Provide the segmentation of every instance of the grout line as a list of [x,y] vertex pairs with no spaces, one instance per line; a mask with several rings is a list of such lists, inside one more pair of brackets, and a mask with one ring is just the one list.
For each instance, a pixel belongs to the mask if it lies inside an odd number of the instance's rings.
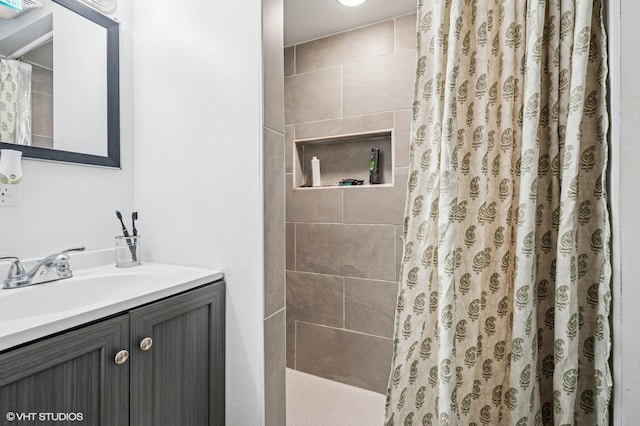
[[293,368],[296,369],[297,367],[297,327],[298,321],[294,320],[294,336],[293,361]]
[[[378,111],[374,111],[366,113],[356,114],[339,117],[334,117],[323,119],[310,121],[287,123],[286,126],[295,126],[310,125],[318,123],[340,120],[345,120],[353,118],[363,117],[367,117],[384,114],[392,114],[396,112],[405,112],[413,111],[409,108],[398,108],[394,109],[387,109]],[[380,129],[374,128],[357,133],[367,133],[375,131],[379,131],[390,130],[388,126]],[[315,137],[308,137],[300,140],[311,140],[316,139]],[[333,136],[321,136],[329,138]]]
[[287,269],[286,271],[301,274],[306,274],[323,276],[330,277],[347,279],[354,280],[369,281],[373,281],[379,283],[398,285],[399,280],[387,280],[372,278],[366,278],[349,276],[332,274],[323,273],[306,271],[300,271]]
[[284,132],[282,132],[278,130],[272,128],[266,125],[263,126],[263,128],[268,130],[281,136],[284,136]]
[[399,282],[399,274],[398,265],[399,261],[398,254],[398,240],[397,229],[396,227],[394,242],[394,256],[395,262],[394,260],[395,273],[395,277]]
[[394,54],[397,53],[397,19],[399,18],[395,17],[393,20],[393,50]]
[[266,321],[270,319],[279,313],[283,311],[286,307],[286,304],[285,307],[283,307],[275,312],[264,318],[264,321]]
[[[293,227],[293,271],[297,271],[297,223],[294,222],[292,223]],[[286,230],[286,224],[285,226],[285,232]]]
[[342,314],[343,312],[342,325],[343,329],[346,329],[346,281],[344,275],[342,278],[342,289],[343,301]]
[[[326,122],[338,120],[355,118],[366,117],[371,117],[377,115],[387,115],[392,114],[396,112],[410,112],[413,110],[410,108],[401,108],[403,109],[398,109],[372,112],[360,114],[356,114],[345,117],[339,118],[329,118],[310,121],[306,122],[302,122],[287,124],[287,126],[293,126],[297,127],[303,125],[313,125],[313,124]],[[388,127],[382,127],[379,129],[376,128],[363,132],[367,133],[371,131],[390,130]],[[304,138],[307,139],[315,139],[313,138]]]
[[409,52],[413,52],[417,56],[417,48],[407,48],[403,50],[395,51],[395,45],[393,49],[390,53],[385,53],[377,55],[351,61],[323,66],[311,70],[293,74],[283,77],[286,79],[291,77],[305,75],[325,71],[339,66],[343,67],[366,62],[404,54]]
[[306,222],[296,221],[296,223],[307,225],[333,225],[356,226],[372,226],[389,227],[402,226],[402,223],[352,223],[330,222]]
[[37,91],[32,89],[32,94],[37,94],[41,96],[53,99],[53,95],[47,94],[49,93],[41,92]]
[[396,142],[396,136],[398,125],[397,114],[395,111],[393,114],[393,129],[391,135],[391,151],[392,159],[391,163],[392,179],[392,184],[395,188],[396,184],[396,180],[399,167],[396,167],[397,160],[396,149],[397,151]]
[[341,192],[341,223],[344,224],[345,222],[345,192],[343,189]]
[[[324,68],[320,68],[315,70],[302,72],[293,74],[288,76],[285,76],[284,79],[289,79],[294,77],[312,74],[321,72],[333,69],[340,67],[342,67],[342,64],[336,64]],[[294,123],[289,123],[292,124],[296,124]]]
[[293,75],[296,75],[297,73],[297,45],[294,45],[293,48],[293,56],[294,54],[293,63]]
[[321,36],[319,37],[307,40],[303,40],[293,44],[284,46],[284,48],[301,45],[313,42],[338,35],[339,35],[366,28],[369,27],[381,24],[388,21],[393,21],[393,20],[417,13],[417,9],[397,16],[383,19],[375,22],[369,23],[356,27]]
[[341,101],[341,113],[340,118],[344,118],[344,64],[341,64],[340,67],[341,72],[340,79]]
[[[292,167],[291,171],[293,175],[292,178],[292,186],[294,189],[297,185],[296,179],[299,161],[299,157],[297,147],[295,143],[296,135],[296,127],[294,124],[291,129],[292,134],[291,145],[290,150],[291,148],[291,167]],[[285,201],[286,203],[286,196]]]
[[[349,329],[340,328],[321,324],[306,322],[307,321],[296,320],[296,323],[301,323],[319,327],[331,329],[341,331],[353,333],[365,336],[377,338],[392,341],[394,337],[389,337],[377,335],[372,334],[355,330]],[[297,335],[297,328],[296,333]]]

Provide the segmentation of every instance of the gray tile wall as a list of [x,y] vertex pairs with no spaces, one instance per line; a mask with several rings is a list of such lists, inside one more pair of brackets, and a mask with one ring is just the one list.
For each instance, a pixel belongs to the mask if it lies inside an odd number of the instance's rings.
[[262,0],[262,26],[264,99],[263,110],[264,125],[263,132],[264,229],[264,339],[265,426],[281,426],[286,424],[286,340],[287,328],[285,298],[285,265],[287,254],[285,250],[285,239],[288,228],[285,225],[285,149],[284,102],[284,83],[283,0]]
[[32,114],[32,145],[43,148],[53,148],[53,73],[51,70],[32,64],[32,81],[31,92]]
[[[284,49],[285,128],[284,143],[285,148],[286,242],[286,363],[288,367],[378,392],[385,393],[391,360],[393,326],[398,285],[399,264],[402,252],[401,241],[409,160],[410,121],[416,57],[416,15],[412,14]],[[294,190],[294,140],[378,131],[394,128],[394,187],[360,188],[331,188],[315,190]]]

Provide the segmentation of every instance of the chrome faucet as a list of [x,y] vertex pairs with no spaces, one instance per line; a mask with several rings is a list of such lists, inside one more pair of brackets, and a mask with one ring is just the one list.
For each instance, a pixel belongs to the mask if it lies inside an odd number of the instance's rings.
[[4,289],[8,289],[19,288],[72,277],[73,274],[69,266],[69,252],[83,251],[85,247],[80,247],[53,254],[41,260],[28,272],[26,272],[20,260],[16,257],[0,257],[0,261],[5,260],[11,261],[12,263],[2,287]]

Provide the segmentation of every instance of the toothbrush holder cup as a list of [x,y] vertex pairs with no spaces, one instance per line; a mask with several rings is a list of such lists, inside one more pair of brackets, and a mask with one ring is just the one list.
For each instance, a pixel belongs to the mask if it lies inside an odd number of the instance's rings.
[[141,250],[141,235],[136,236],[115,236],[115,253],[116,267],[121,268],[133,267],[141,264],[142,251]]

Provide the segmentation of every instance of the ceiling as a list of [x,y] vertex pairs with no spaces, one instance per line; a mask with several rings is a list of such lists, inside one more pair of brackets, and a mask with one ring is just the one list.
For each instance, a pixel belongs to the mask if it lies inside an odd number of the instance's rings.
[[[22,57],[28,52],[38,48],[51,40],[53,28],[52,16],[53,6],[49,0],[39,0],[39,7],[27,9],[11,19],[0,19],[0,57],[5,57],[18,58]],[[47,68],[51,68],[50,58],[41,57],[46,61],[37,63]]]
[[336,0],[284,0],[284,45],[289,46],[377,22],[391,18],[415,12],[417,7],[417,0],[369,0],[360,6],[352,7],[343,6]]

